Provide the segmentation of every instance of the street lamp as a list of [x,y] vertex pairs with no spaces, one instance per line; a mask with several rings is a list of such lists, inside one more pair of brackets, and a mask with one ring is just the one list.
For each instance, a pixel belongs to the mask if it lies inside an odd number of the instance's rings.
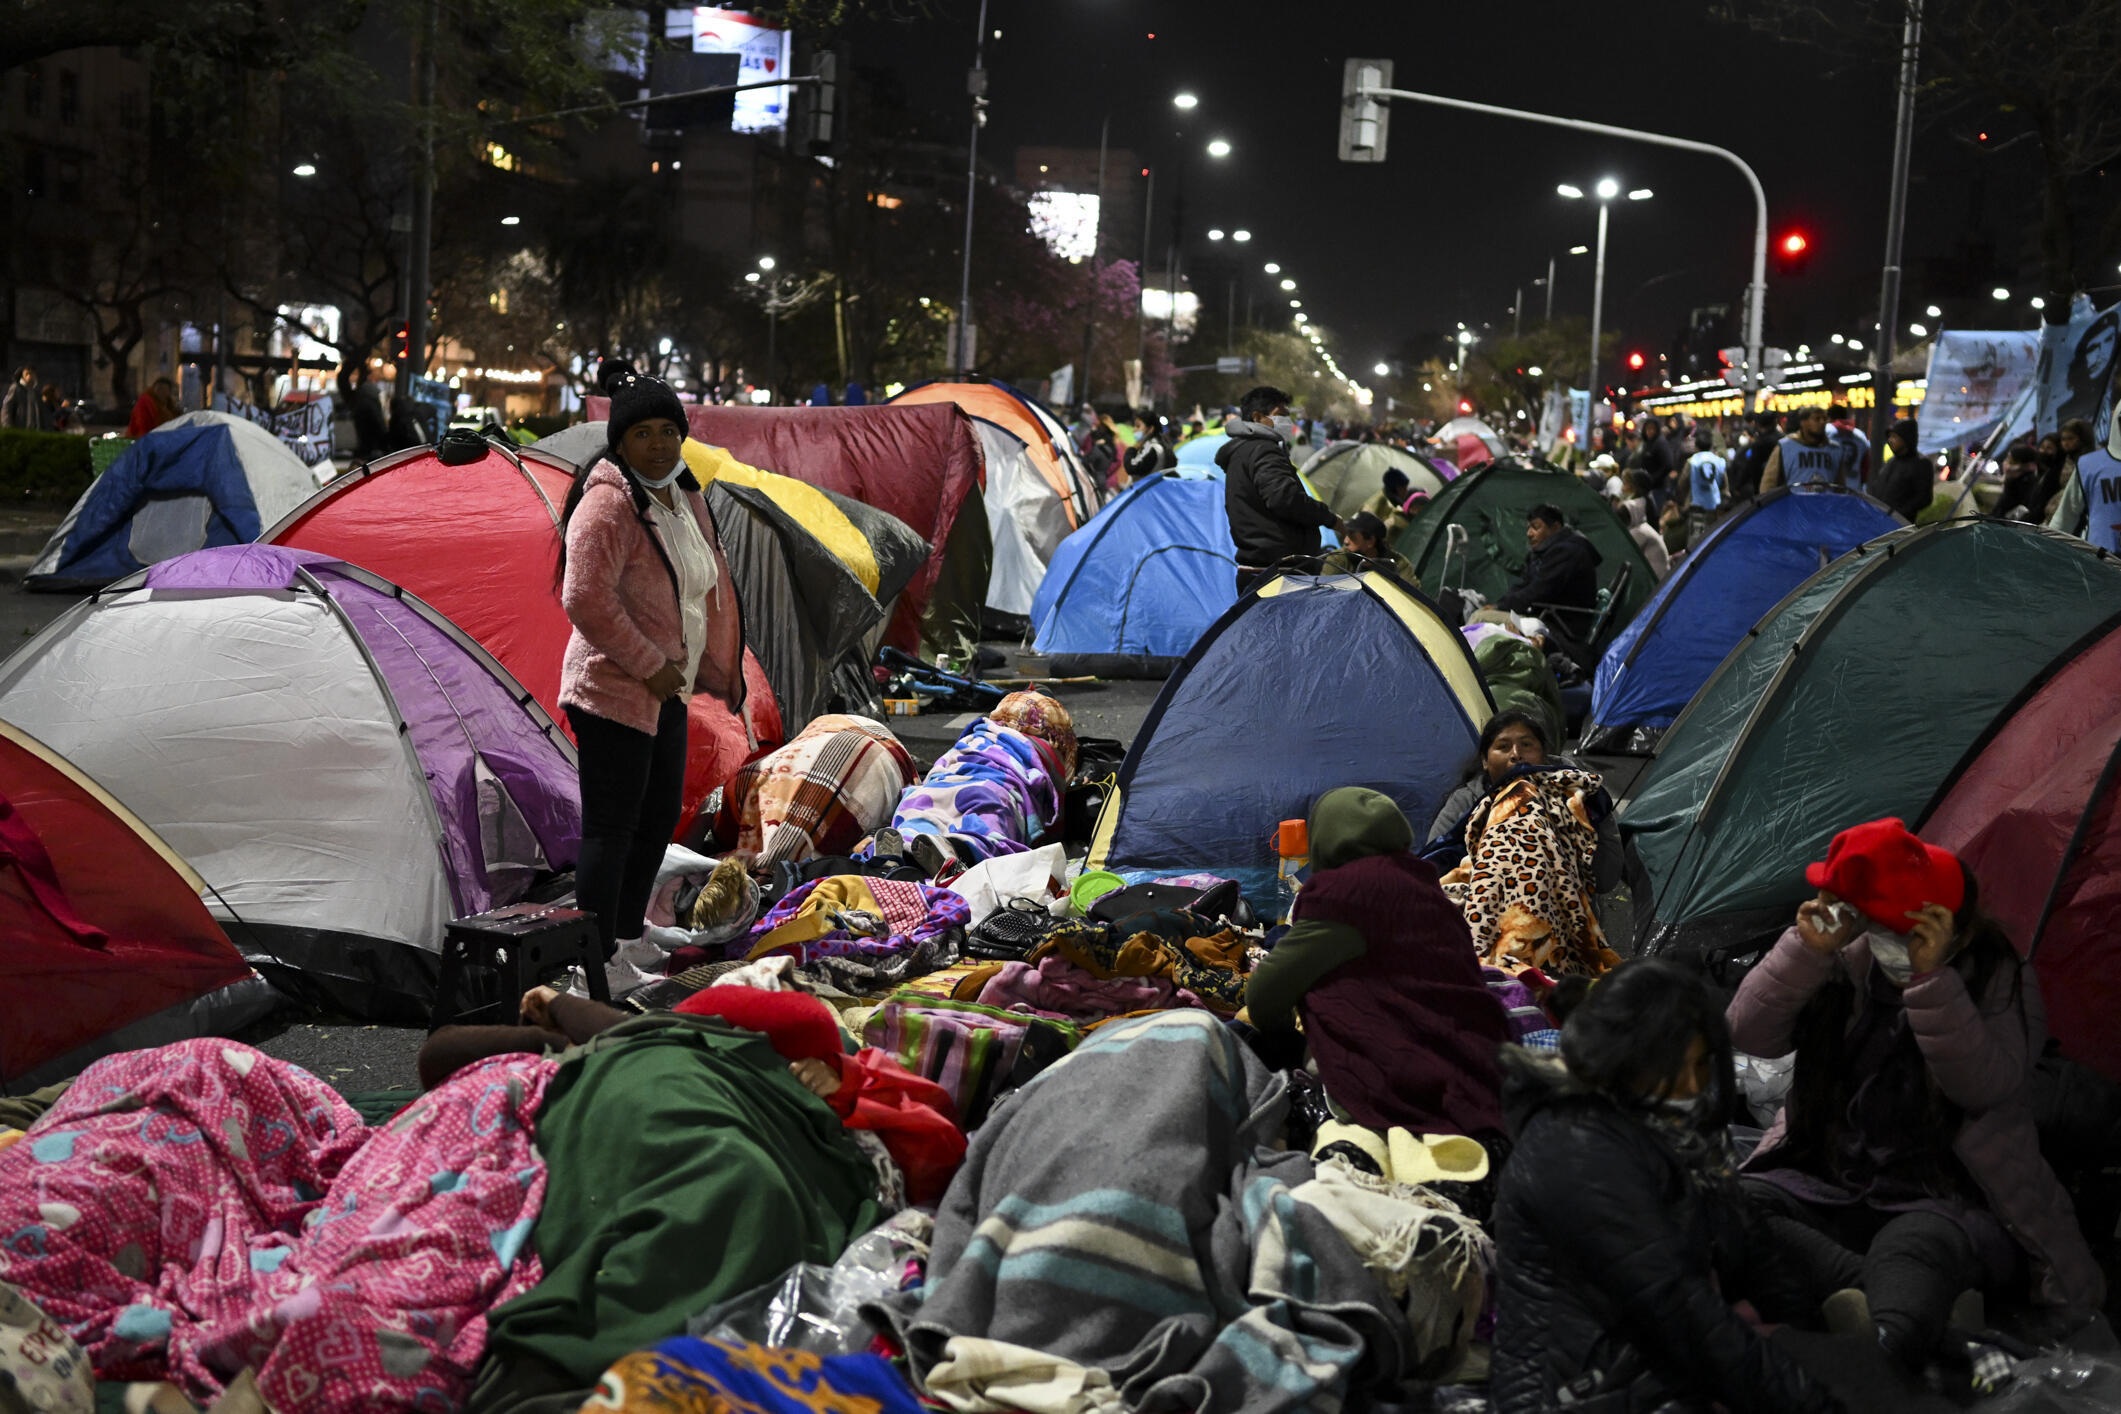
[[1942,315],[1942,311],[1939,306],[1932,304],[1927,307],[1925,312],[1931,319],[1941,319]]
[[1225,232],[1219,228],[1211,228],[1207,233],[1207,238],[1212,242],[1219,242],[1225,239]]
[[1926,326],[1920,323],[1912,323],[1908,326],[1909,334],[1917,338],[1921,338],[1926,337],[1928,332]]
[[[1600,396],[1597,369],[1602,319],[1602,308],[1610,202],[1621,193],[1620,183],[1611,176],[1598,181],[1594,189],[1599,201],[1599,209],[1594,278],[1594,296],[1591,328],[1590,361],[1587,379],[1587,408],[1596,409]],[[1560,195],[1570,199],[1583,199],[1581,188],[1565,184],[1556,188]],[[1647,200],[1653,194],[1646,188],[1630,190],[1627,194],[1630,201]]]
[[301,178],[310,178],[316,175],[317,169],[314,164],[306,161],[296,165],[292,170],[292,175]]
[[506,227],[512,227],[520,224],[520,217],[515,215],[509,215],[502,218],[500,224]]
[[1280,275],[1282,268],[1278,263],[1272,262],[1267,262],[1263,268],[1265,273],[1270,276]]
[[1380,361],[1373,367],[1373,372],[1376,376],[1381,378],[1389,376],[1391,372],[1391,368],[1387,363]]
[[1232,151],[1232,145],[1226,140],[1217,138],[1207,145],[1207,152],[1210,157],[1220,159],[1228,157]]
[[[766,383],[769,400],[777,399],[777,325],[780,306],[781,277],[774,273],[767,285],[766,307],[769,317],[769,337],[766,365]],[[777,262],[772,255],[759,257],[758,263],[759,271],[771,274],[776,270]],[[747,274],[747,282],[759,284],[759,273]]]
[[1249,230],[1243,229],[1239,229],[1231,232],[1231,239],[1236,242],[1241,243],[1249,242],[1251,238],[1251,234]]
[[1286,292],[1294,292],[1297,288],[1297,283],[1291,278],[1285,278],[1280,281],[1280,288]]
[[1199,100],[1197,96],[1189,92],[1181,92],[1173,96],[1173,106],[1183,111],[1190,111],[1198,106]]
[[2030,307],[2037,311],[2042,310],[2046,307],[2046,302],[2042,296],[2035,296],[2030,301]]
[[2010,291],[2004,287],[1996,287],[1991,292],[1994,299],[1998,301],[2007,301],[2010,297]]

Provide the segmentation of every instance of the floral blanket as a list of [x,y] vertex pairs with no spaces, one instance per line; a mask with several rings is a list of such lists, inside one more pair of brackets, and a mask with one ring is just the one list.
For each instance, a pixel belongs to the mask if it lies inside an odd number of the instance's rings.
[[456,1408],[485,1347],[485,1312],[538,1282],[536,1258],[519,1256],[546,1189],[546,1171],[532,1144],[532,1121],[555,1062],[517,1054],[474,1065],[373,1131],[334,1091],[301,1069],[234,1042],[204,1039],[110,1057],[91,1066],[21,1141],[0,1154],[0,1279],[15,1286],[81,1343],[102,1379],[171,1379],[204,1403],[248,1367],[271,1407],[293,1412]]

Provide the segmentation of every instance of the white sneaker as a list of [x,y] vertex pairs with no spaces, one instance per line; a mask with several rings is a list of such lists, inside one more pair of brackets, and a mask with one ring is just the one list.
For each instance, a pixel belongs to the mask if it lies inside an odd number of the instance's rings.
[[[622,956],[616,956],[605,964],[605,978],[609,995],[614,1002],[656,978],[645,972]],[[572,995],[587,997],[592,996],[580,968],[570,969],[567,992]]]

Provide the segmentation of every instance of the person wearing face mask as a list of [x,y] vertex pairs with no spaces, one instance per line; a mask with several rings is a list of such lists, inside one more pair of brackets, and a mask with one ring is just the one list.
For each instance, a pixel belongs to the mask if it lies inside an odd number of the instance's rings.
[[1738,1193],[1725,1126],[1734,1090],[1730,1036],[1716,1003],[1698,974],[1663,958],[1628,961],[1592,987],[1566,1016],[1558,1058],[1511,1046],[1503,1050],[1503,1111],[1516,1146],[1501,1179],[1492,1226],[1500,1257],[1490,1394],[1495,1414],[1541,1414],[1558,1409],[1614,1414],[1718,1408],[1737,1414],[1819,1414],[1842,1407],[1792,1356],[1733,1310],[1742,1297],[1774,1310],[1787,1282]]
[[564,655],[560,700],[578,744],[583,836],[577,866],[578,905],[595,914],[614,983],[638,983],[624,945],[639,941],[655,874],[680,817],[687,748],[687,701],[696,692],[710,693],[743,716],[743,625],[735,585],[699,485],[682,462],[687,413],[668,384],[608,362],[598,380],[611,397],[607,450],[577,473],[563,508],[558,576],[562,603],[573,627]]
[[1238,416],[1224,425],[1228,440],[1216,453],[1216,462],[1225,471],[1225,503],[1237,559],[1237,591],[1241,596],[1285,559],[1318,557],[1322,549],[1320,529],[1338,526],[1339,518],[1329,505],[1313,498],[1299,477],[1288,451],[1299,435],[1289,411],[1289,394],[1263,385],[1244,394]]
[[1745,1166],[1748,1190],[1810,1285],[1830,1329],[1867,1334],[1911,1370],[1926,1364],[1950,1325],[1974,1321],[1972,1302],[1953,1315],[1962,1293],[2023,1285],[2066,1326],[2100,1308],[2105,1283],[2078,1226],[2070,1200],[2040,1152],[2030,1094],[2031,1067],[2044,1046],[2044,1015],[2035,978],[1996,923],[1980,911],[1975,880],[1955,856],[1916,837],[1896,818],[1844,829],[1806,876],[1818,892],[1740,988],[1727,1013],[1735,1045],[1756,1056],[1797,1058],[1786,1108]]

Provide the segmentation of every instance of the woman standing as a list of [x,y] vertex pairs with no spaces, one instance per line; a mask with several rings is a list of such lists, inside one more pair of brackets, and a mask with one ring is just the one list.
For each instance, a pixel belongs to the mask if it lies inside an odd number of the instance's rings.
[[710,693],[743,717],[743,628],[735,588],[698,483],[683,466],[686,411],[667,383],[609,363],[598,379],[611,398],[606,452],[576,476],[562,515],[561,598],[573,628],[564,656],[561,701],[578,744],[583,832],[577,867],[578,904],[596,915],[607,956],[643,933],[643,914],[663,852],[680,818],[687,747],[687,701],[695,691]]

